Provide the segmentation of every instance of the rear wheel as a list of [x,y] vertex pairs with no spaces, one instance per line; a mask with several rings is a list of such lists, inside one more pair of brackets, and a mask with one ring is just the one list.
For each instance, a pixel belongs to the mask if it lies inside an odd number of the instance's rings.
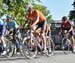
[[46,43],[47,45],[46,44],[47,48],[48,51],[47,56],[49,56],[53,55],[54,51],[54,43],[52,39],[53,38],[47,37],[46,38]]

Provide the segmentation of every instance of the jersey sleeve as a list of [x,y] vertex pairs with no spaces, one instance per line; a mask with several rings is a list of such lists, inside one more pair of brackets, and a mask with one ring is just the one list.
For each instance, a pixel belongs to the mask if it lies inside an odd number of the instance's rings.
[[74,26],[74,22],[72,21],[70,21],[71,26]]
[[16,28],[20,27],[19,26],[16,22],[17,21],[14,21],[15,27]]

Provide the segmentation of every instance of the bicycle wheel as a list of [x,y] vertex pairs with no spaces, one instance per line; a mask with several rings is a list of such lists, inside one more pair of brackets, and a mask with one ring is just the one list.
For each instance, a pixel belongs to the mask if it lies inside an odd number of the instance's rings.
[[69,54],[68,53],[70,50],[70,45],[71,41],[69,39],[63,38],[62,41],[62,49],[65,54]]
[[54,52],[54,43],[52,39],[53,38],[47,37],[46,38],[46,43],[47,49],[48,51],[47,56],[52,56]]
[[12,43],[14,42],[7,37],[5,37],[6,46],[7,56],[8,57],[12,57],[14,53],[14,45]]
[[35,46],[36,44],[35,40],[32,40],[32,44],[31,41],[30,37],[25,37],[23,41],[22,48],[24,56],[29,59],[36,57],[37,53],[37,46]]

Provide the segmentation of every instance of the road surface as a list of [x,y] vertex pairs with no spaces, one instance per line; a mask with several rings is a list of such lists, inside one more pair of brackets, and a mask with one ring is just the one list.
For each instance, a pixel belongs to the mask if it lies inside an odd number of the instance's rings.
[[74,54],[70,52],[70,53],[66,55],[61,51],[55,51],[53,56],[49,57],[48,57],[44,55],[38,55],[36,58],[32,59],[27,59],[24,57],[20,55],[18,55],[18,54],[10,58],[0,57],[0,63],[75,63],[75,54]]

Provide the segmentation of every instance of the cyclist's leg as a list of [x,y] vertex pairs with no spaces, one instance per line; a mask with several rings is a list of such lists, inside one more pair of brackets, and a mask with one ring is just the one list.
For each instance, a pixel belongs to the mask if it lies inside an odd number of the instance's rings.
[[46,49],[46,41],[45,32],[43,32],[42,31],[41,36],[43,40],[43,45],[45,51]]
[[75,52],[75,37],[73,36],[72,35],[73,45],[73,52]]
[[5,44],[4,36],[1,36],[1,40],[4,48],[6,47],[6,42]]
[[73,34],[71,30],[69,33],[69,34],[71,41],[72,45],[73,43]]
[[6,53],[6,44],[4,38],[5,28],[2,26],[0,30],[1,32],[1,39],[3,46],[3,51],[2,55],[5,55]]
[[[42,37],[43,47],[46,52],[46,40],[45,31],[41,29],[43,27],[38,27],[35,32],[34,34],[39,44],[41,42],[40,39],[39,35],[40,36],[41,36]],[[40,32],[40,35],[39,34]]]
[[[35,25],[30,29],[34,30],[33,34],[35,38],[37,38],[37,34],[36,31],[37,25]],[[32,45],[30,40],[28,40],[28,46],[30,46],[31,43],[32,46],[32,47],[36,48],[36,47],[38,44],[37,40],[35,44],[33,44]]]
[[45,33],[46,25],[46,21],[44,21],[41,23],[36,24],[38,25],[38,27],[36,26],[36,29],[35,28],[35,27],[31,28],[34,29],[37,30],[41,28],[41,33],[40,34],[43,40],[43,46],[45,51],[46,49],[46,40]]
[[42,23],[40,27],[41,27],[41,33],[40,33],[43,40],[43,44],[44,50],[43,52],[47,52],[46,47],[46,38],[45,34],[46,26],[46,21],[42,22]]
[[31,28],[34,30],[36,30],[37,26],[35,25]]
[[71,40],[71,44],[73,48],[73,52],[75,52],[75,41],[73,36],[73,32],[71,30],[69,33],[71,37],[70,40]]

